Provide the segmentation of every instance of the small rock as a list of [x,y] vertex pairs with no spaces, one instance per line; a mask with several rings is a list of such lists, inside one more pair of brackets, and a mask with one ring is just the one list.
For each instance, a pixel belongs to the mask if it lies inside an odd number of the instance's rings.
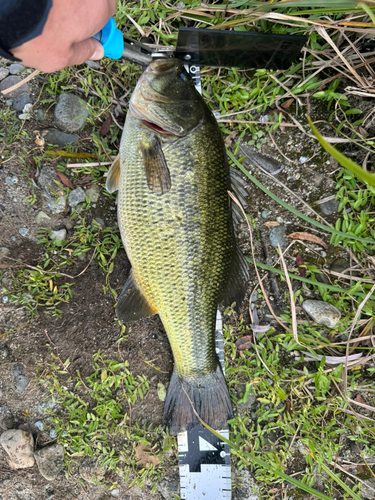
[[62,241],[66,240],[67,236],[67,232],[66,229],[60,229],[62,230],[55,231],[51,231],[50,236],[49,236],[51,240],[60,241]]
[[18,231],[21,236],[26,237],[27,233],[28,235],[29,229],[27,228],[20,228],[22,229],[18,229],[20,230]]
[[52,428],[50,431],[49,435],[51,439],[55,439],[56,438],[58,434],[55,428]]
[[69,220],[66,221],[65,226],[67,230],[69,230],[73,229],[74,225],[75,225],[75,221],[69,219]]
[[27,113],[23,113],[21,114],[20,114],[18,118],[21,120],[31,119],[31,116]]
[[7,104],[5,105],[9,107],[13,104],[13,100],[9,99],[7,99],[5,103]]
[[8,76],[9,72],[8,68],[0,68],[0,81],[1,81]]
[[33,466],[35,462],[33,454],[34,440],[32,435],[30,432],[17,429],[12,429],[4,432],[0,437],[0,443],[4,449],[10,466],[15,469],[29,468]]
[[15,386],[17,391],[22,394],[25,390],[29,383],[29,381],[26,375],[25,374],[25,369],[23,364],[19,363],[18,363],[13,366],[13,377]]
[[363,499],[371,500],[375,499],[375,478],[371,476],[371,478],[364,480],[361,487],[360,497]]
[[174,498],[180,494],[179,482],[179,472],[178,467],[173,467],[170,473],[160,481],[157,488],[160,493],[165,500],[169,500]]
[[24,107],[22,111],[24,112],[22,113],[27,113],[31,110],[33,105],[31,104],[33,103],[27,103]]
[[325,215],[332,215],[336,213],[337,213],[338,208],[339,204],[339,201],[334,199],[333,199],[321,204],[320,205],[321,212]]
[[325,325],[329,328],[334,328],[338,322],[342,314],[334,306],[323,301],[315,300],[305,300],[302,304],[302,306],[305,311],[316,323]]
[[12,75],[18,75],[21,73],[22,73],[25,68],[22,64],[16,63],[14,63],[10,65],[9,69],[9,73]]
[[[12,75],[7,77],[0,82],[0,91],[2,91],[6,90],[22,81],[20,77],[15,75]],[[26,83],[17,88],[6,94],[5,93],[6,98],[10,99],[14,99],[24,93],[29,93],[30,89],[28,84]]]
[[14,424],[14,421],[13,416],[9,409],[5,406],[5,407],[0,408],[0,429],[1,431],[5,431],[13,428]]
[[87,108],[87,103],[78,96],[73,94],[61,93],[54,112],[56,125],[63,130],[70,132],[75,132],[83,128],[89,115],[89,112]]
[[43,400],[39,402],[36,409],[39,414],[46,414],[51,410],[53,410],[56,405],[56,401],[54,397],[52,395],[51,397]]
[[266,219],[268,215],[268,210],[263,210],[261,213],[262,218]]
[[114,488],[116,489],[111,490],[111,495],[114,497],[118,497],[120,493],[120,490],[118,488]]
[[6,359],[8,357],[9,353],[9,349],[7,345],[4,345],[0,346],[0,359]]
[[256,290],[254,290],[253,295],[252,293],[250,301],[252,302],[256,302],[258,299],[258,291]]
[[51,217],[48,216],[45,212],[41,211],[36,215],[35,220],[36,224],[39,226],[43,226],[49,223],[50,220],[51,222]]
[[100,193],[100,189],[98,185],[99,184],[94,184],[84,192],[87,198],[91,201],[89,202],[95,203],[98,201]]
[[68,202],[68,204],[73,208],[78,206],[79,204],[84,202],[85,198],[85,193],[84,191],[80,186],[69,193]]
[[259,497],[256,492],[257,489],[253,477],[247,469],[243,469],[240,471],[235,471],[236,482],[241,484],[239,486],[233,493],[233,500],[259,500]]
[[27,104],[31,104],[31,106],[33,102],[31,98],[27,93],[24,93],[19,96],[13,101],[13,106],[16,111],[21,112],[21,111],[25,112],[24,109],[24,108]]
[[18,179],[17,176],[13,175],[12,176],[8,176],[5,178],[5,182],[9,187],[13,187],[14,184],[18,183]]
[[36,117],[37,121],[42,124],[45,123],[45,117],[44,110],[40,108],[37,110]]
[[9,300],[9,298],[7,296],[3,296],[2,301],[3,299],[3,303],[7,303]]
[[350,267],[350,262],[347,260],[343,258],[336,258],[332,263],[330,267],[330,271],[333,271],[339,273],[345,274],[345,270],[346,272]]
[[42,421],[38,421],[34,423],[34,425],[38,430],[43,431],[44,427],[44,423]]
[[96,227],[96,229],[98,224],[103,230],[105,227],[105,225],[104,220],[98,217],[92,220],[91,226],[94,228]]
[[73,143],[79,141],[79,136],[62,132],[54,128],[50,128],[42,130],[41,135],[45,140],[46,143],[56,145],[63,147],[67,144]]
[[56,478],[63,468],[64,456],[64,450],[63,446],[58,444],[54,444],[54,445],[38,450],[34,455],[39,471],[43,477],[49,481],[52,481]]
[[58,187],[54,181],[59,180],[56,174],[54,169],[49,167],[43,167],[39,176],[38,181],[39,186],[41,187],[43,196],[45,199],[49,208],[53,214],[61,213],[65,211],[66,201],[64,196],[64,192],[59,191]]
[[5,257],[9,255],[10,254],[10,250],[8,248],[4,247],[0,247],[0,261]]
[[289,243],[285,237],[286,231],[285,226],[281,225],[274,227],[271,231],[269,237],[270,242],[273,246],[277,248],[278,244],[280,244],[281,248],[285,248],[289,245],[287,244]]

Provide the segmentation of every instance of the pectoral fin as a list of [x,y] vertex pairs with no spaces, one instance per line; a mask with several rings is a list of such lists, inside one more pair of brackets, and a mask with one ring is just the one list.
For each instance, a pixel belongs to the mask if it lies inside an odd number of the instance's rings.
[[106,183],[106,190],[110,193],[112,193],[118,190],[120,179],[120,155],[117,155],[117,156],[110,168],[107,178]]
[[116,309],[117,318],[124,322],[133,321],[149,317],[157,313],[149,304],[146,298],[135,282],[131,273],[118,299]]
[[170,173],[166,161],[159,138],[154,134],[149,134],[143,133],[141,140],[141,149],[143,157],[147,182],[149,189],[154,192],[159,194],[163,194],[169,191],[171,187]]

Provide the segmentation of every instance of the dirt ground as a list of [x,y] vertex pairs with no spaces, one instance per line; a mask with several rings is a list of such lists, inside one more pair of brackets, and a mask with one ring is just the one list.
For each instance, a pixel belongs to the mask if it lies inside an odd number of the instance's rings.
[[[4,299],[5,293],[0,294],[0,410],[8,409],[12,414],[15,427],[31,431],[35,437],[37,450],[55,441],[50,438],[48,424],[42,432],[34,424],[44,418],[38,411],[38,403],[48,396],[48,388],[37,383],[36,368],[43,369],[51,360],[51,350],[64,362],[69,358],[69,371],[73,376],[78,370],[83,377],[91,374],[93,354],[100,350],[105,359],[125,359],[129,361],[129,369],[135,375],[146,375],[150,382],[150,389],[145,398],[134,405],[132,420],[142,419],[156,425],[161,424],[163,405],[157,394],[158,382],[168,386],[172,365],[171,351],[162,324],[157,316],[127,326],[128,341],[119,343],[120,329],[115,320],[114,299],[110,293],[103,294],[105,276],[95,260],[89,264],[90,254],[83,260],[76,260],[74,266],[67,268],[68,273],[75,276],[87,268],[74,282],[72,301],[61,306],[62,312],[60,319],[42,312],[32,319],[25,308]],[[37,120],[37,108],[47,106],[38,104],[23,128],[29,134],[10,145],[0,144],[0,203],[0,246],[10,249],[9,257],[35,267],[43,255],[43,247],[35,242],[38,228],[35,217],[42,210],[51,217],[49,228],[56,231],[64,228],[71,218],[70,207],[62,214],[52,215],[42,196],[37,193],[37,201],[32,207],[26,199],[31,193],[30,169],[32,165],[21,160],[23,147],[27,150],[29,159],[38,155],[38,148],[35,144],[36,131],[42,127]],[[287,162],[269,140],[262,147],[262,153],[278,159],[284,168],[277,178],[308,203],[334,194],[336,162],[320,150],[312,139],[305,140],[299,131],[280,130],[274,135],[278,146],[294,163]],[[81,458],[71,474],[60,474],[55,481],[49,482],[40,475],[36,466],[23,470],[10,470],[0,446],[0,500],[108,500],[113,497],[107,490],[84,481],[79,482],[79,467],[91,463]],[[280,207],[254,186],[249,186],[249,205],[247,211],[259,227],[263,224],[262,211],[268,210],[268,220],[283,220],[289,233],[304,229],[302,224],[290,213]],[[84,214],[88,222],[100,216],[108,228],[116,223],[115,204],[104,196],[101,188],[100,200]],[[123,249],[118,252],[110,279],[112,286],[119,294],[129,273],[130,265]],[[303,212],[308,212],[292,195],[245,160],[245,164],[274,192]],[[160,493],[152,495],[149,489],[127,488],[124,481],[119,480],[120,500],[163,499]],[[23,364],[29,383],[22,395],[16,391],[12,371],[16,363]],[[318,266],[327,265],[339,256],[346,257],[346,253],[331,249],[324,257],[320,250],[311,254],[311,263]],[[92,125],[87,125],[80,133],[82,151],[90,151]],[[246,255],[250,255],[246,224],[242,224],[239,230],[241,245]],[[2,269],[2,286],[8,287],[18,268]],[[276,252],[269,242],[269,228],[264,228],[264,238],[272,263],[276,258]],[[49,105],[43,127],[54,126],[53,107]],[[40,91],[41,81],[33,80],[31,94],[35,99]],[[256,240],[257,258],[264,261],[261,242]],[[41,164],[55,168],[61,159],[52,159]],[[336,215],[334,211],[324,217],[330,222],[334,222]],[[15,127],[19,129],[22,122],[14,111]],[[18,232],[21,228],[29,229],[25,237]],[[2,96],[0,106],[5,109],[7,100]],[[252,272],[249,291],[256,281]],[[248,305],[245,300],[242,310],[245,316]],[[10,185],[5,180],[10,178],[18,179]],[[245,145],[242,154],[252,153]],[[280,302],[283,298],[283,289],[281,285]],[[150,364],[159,367],[158,372]]]

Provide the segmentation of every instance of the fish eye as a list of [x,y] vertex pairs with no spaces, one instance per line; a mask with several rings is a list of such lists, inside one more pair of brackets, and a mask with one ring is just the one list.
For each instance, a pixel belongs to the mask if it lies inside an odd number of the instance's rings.
[[186,74],[182,72],[183,73],[180,73],[179,77],[183,80],[187,80],[187,78]]

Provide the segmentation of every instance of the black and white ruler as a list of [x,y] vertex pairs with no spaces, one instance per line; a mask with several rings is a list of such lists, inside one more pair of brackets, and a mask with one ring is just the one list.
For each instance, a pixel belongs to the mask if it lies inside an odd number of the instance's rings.
[[[221,441],[203,426],[199,424],[193,428],[178,434],[178,447],[180,482],[180,497],[184,500],[214,500],[231,499],[231,475],[229,446]],[[224,351],[221,313],[217,310],[215,339],[216,345],[216,352],[224,372]],[[229,440],[229,429],[222,429],[217,431]]]

